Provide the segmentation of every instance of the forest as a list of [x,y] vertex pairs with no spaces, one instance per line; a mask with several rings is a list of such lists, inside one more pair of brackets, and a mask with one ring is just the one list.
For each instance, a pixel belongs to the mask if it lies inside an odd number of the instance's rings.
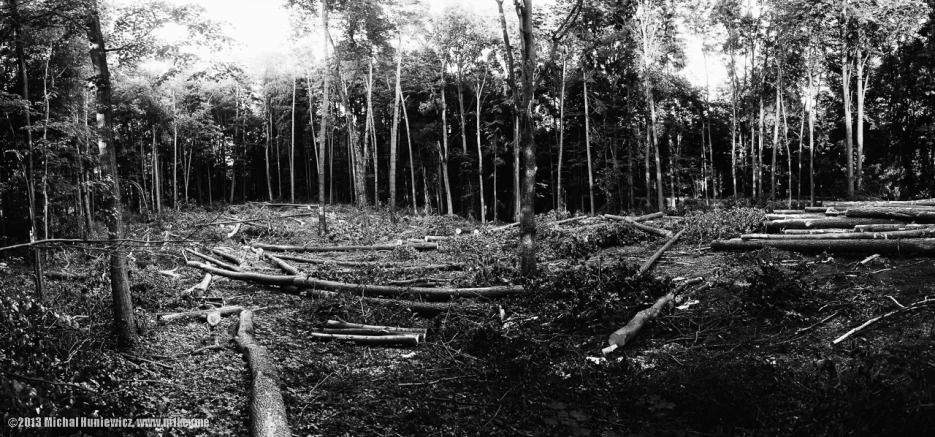
[[[935,239],[935,0],[281,0],[225,6],[256,21],[238,31],[209,0],[3,0],[0,14],[0,274],[0,435],[601,435],[920,435],[935,428],[935,323],[931,321]],[[267,9],[283,15],[282,28],[263,27]]]

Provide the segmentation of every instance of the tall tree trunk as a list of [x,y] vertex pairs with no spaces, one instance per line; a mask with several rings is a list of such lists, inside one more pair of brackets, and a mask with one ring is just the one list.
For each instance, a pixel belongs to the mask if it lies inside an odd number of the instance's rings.
[[[232,140],[233,145],[231,154],[232,170],[230,197],[229,203],[234,204],[237,183],[236,185],[237,174],[236,169],[237,158],[236,154],[237,148],[236,144],[238,131],[237,121],[240,116],[240,106],[239,85],[235,85],[235,117],[233,121],[234,133]],[[173,143],[174,154],[173,163],[173,189],[176,190],[175,170],[176,160],[175,154],[176,147],[174,138]],[[175,198],[177,203],[177,190],[176,192]]]
[[155,206],[157,214],[161,215],[162,209],[162,188],[161,177],[159,167],[159,161],[157,144],[156,131],[155,125],[152,126],[152,139],[153,161],[154,184]]
[[401,97],[401,89],[400,85],[401,77],[402,43],[401,32],[399,32],[397,42],[397,55],[396,80],[393,119],[391,131],[390,145],[389,180],[389,204],[391,220],[396,223],[396,172],[397,146],[399,125]]
[[[34,241],[39,238],[38,219],[35,190],[34,157],[35,153],[32,135],[30,107],[27,106],[24,111],[27,140],[27,196],[29,205],[30,229],[30,241]],[[22,31],[20,27],[19,6],[17,0],[11,0],[8,2],[11,15],[11,19],[13,27],[13,35],[23,101],[29,102],[28,77]],[[38,248],[33,248],[34,278],[37,297],[41,301],[44,295],[43,271],[40,252]]]
[[[112,94],[110,76],[106,58],[106,53],[96,0],[92,0],[85,18],[89,43],[89,53],[94,71],[94,78],[97,96],[97,123],[102,176],[108,189],[103,190],[103,205],[109,240],[117,240],[122,238],[123,231],[116,147],[114,137],[112,111]],[[119,344],[134,347],[139,341],[137,332],[128,280],[126,254],[118,245],[112,249],[110,263],[110,279],[113,298],[114,329]]]
[[445,93],[446,84],[445,77],[445,70],[447,67],[447,63],[443,62],[441,72],[441,87],[440,91],[441,97],[442,138],[442,148],[439,149],[444,182],[444,188],[446,196],[447,215],[453,215],[453,204],[451,192],[451,186],[449,181],[448,160],[449,155],[447,118],[446,115],[447,109]]
[[264,155],[266,175],[266,179],[268,191],[268,197],[271,202],[274,198],[273,195],[270,160],[270,154],[272,146],[272,127],[273,119],[271,102],[267,101],[267,108],[268,120],[264,123],[266,126],[266,146],[264,150]]
[[701,122],[702,123],[701,130],[701,164],[701,180],[702,178],[701,190],[706,206],[710,206],[710,202],[708,188],[708,181],[707,158],[706,148],[705,129],[705,120],[704,113],[702,113]]
[[297,87],[297,80],[296,75],[293,71],[293,80],[291,120],[291,136],[289,154],[290,195],[290,203],[295,203],[295,131],[296,133],[295,124],[295,115]]
[[536,163],[536,145],[533,133],[534,86],[535,82],[536,54],[535,36],[533,30],[533,9],[532,0],[524,0],[524,6],[520,7],[519,0],[515,3],[520,18],[522,42],[522,53],[523,57],[522,70],[522,110],[519,114],[522,134],[522,146],[524,171],[522,188],[521,207],[522,215],[520,225],[521,234],[518,255],[520,263],[520,273],[524,276],[531,276],[537,272],[536,249],[535,197]]
[[[319,146],[317,163],[318,185],[318,229],[319,237],[323,237],[328,233],[327,229],[326,216],[324,208],[325,198],[325,169],[324,169],[326,137],[329,127],[330,121],[330,108],[331,104],[330,97],[330,70],[328,52],[328,32],[329,34],[328,0],[322,0],[321,23],[324,31],[323,44],[323,62],[324,68],[322,89],[323,95],[321,106],[322,110],[322,121],[319,134]],[[330,155],[333,163],[333,148]],[[311,87],[311,81],[308,86]]]
[[[775,200],[777,188],[776,185],[776,168],[777,170],[776,162],[778,158],[778,150],[779,132],[781,105],[781,72],[777,74],[776,91],[776,97],[773,135],[771,164],[770,168],[771,186],[770,200]],[[781,69],[778,56],[777,57],[777,69]]]
[[372,138],[373,141],[373,148],[372,161],[374,177],[374,205],[379,206],[379,189],[378,153],[375,132],[375,126],[373,114],[372,98],[373,80],[373,59],[369,59],[369,70],[367,86],[367,98],[366,102],[367,108],[366,125],[364,141],[364,150],[363,152],[365,159],[369,153],[369,143]]
[[645,168],[644,175],[646,190],[645,205],[647,209],[652,209],[652,191],[651,174],[652,168],[651,164],[652,154],[652,123],[647,115],[646,126],[645,153],[644,154],[644,166]]
[[[417,214],[417,196],[414,163],[415,158],[413,152],[410,127],[408,117],[406,106],[406,100],[402,95],[401,84],[397,82],[398,92],[402,98],[401,103],[403,118],[406,128],[407,140],[409,156],[410,176],[411,181],[412,201],[413,215]],[[424,185],[424,191],[428,187]],[[427,207],[429,202],[426,202]],[[426,199],[428,199],[426,194]]]
[[[43,152],[43,170],[42,185],[43,207],[43,239],[49,239],[49,229],[50,225],[49,210],[48,180],[49,168],[48,128],[50,121],[50,98],[48,81],[49,79],[49,66],[52,55],[52,48],[50,45],[45,65],[45,70],[43,76],[43,90],[44,112],[44,118],[42,138]],[[54,87],[54,76],[52,79],[52,87]]]
[[764,183],[763,172],[763,159],[765,144],[765,108],[764,99],[762,94],[765,90],[765,86],[760,88],[760,92],[758,97],[759,105],[758,135],[759,134],[757,146],[757,157],[756,159],[757,165],[755,170],[757,175],[756,180],[758,180],[756,198],[759,200],[763,199],[763,187]]
[[583,76],[584,113],[585,129],[585,145],[587,161],[589,190],[590,206],[590,213],[592,216],[596,214],[596,208],[595,204],[593,170],[590,142],[589,107],[587,84],[588,80],[586,71],[582,70]]
[[735,69],[735,57],[733,48],[730,49],[731,67],[731,106],[732,112],[731,165],[732,185],[734,197],[736,200],[739,196],[737,181],[737,137],[738,133],[737,118],[737,89]]
[[[849,199],[853,199],[855,195],[854,154],[853,147],[853,135],[851,105],[851,82],[852,76],[849,52],[845,38],[845,46],[842,52],[842,68],[841,72],[844,113],[845,137],[845,146],[847,181],[847,194]],[[846,32],[847,24],[847,0],[843,0],[843,5],[844,27],[841,33]]]
[[810,155],[809,160],[809,182],[810,206],[815,206],[815,196],[814,189],[815,185],[814,177],[815,173],[814,164],[814,129],[815,107],[815,100],[813,78],[813,72],[809,69],[808,74],[808,83],[809,95],[808,99],[809,105],[808,115],[809,143],[809,151]]
[[[178,149],[177,142],[178,138],[177,111],[175,94],[173,90],[173,109],[173,123],[172,121],[173,129],[173,172],[172,176],[173,186],[173,205],[177,212],[179,209],[178,184],[177,175],[178,153]],[[232,202],[233,200],[233,194],[232,196]]]
[[655,157],[656,174],[657,204],[659,211],[665,211],[665,198],[664,196],[661,157],[658,141],[658,134],[654,99],[650,90],[650,112],[652,123],[652,140],[653,150]]
[[858,192],[862,190],[862,169],[864,149],[864,135],[863,131],[864,117],[864,105],[867,80],[864,76],[865,69],[866,55],[862,56],[858,56],[856,67],[857,97],[857,113],[856,126],[857,130],[856,134],[857,148],[856,179],[856,188]]
[[521,169],[520,165],[521,155],[521,145],[520,118],[517,112],[513,116],[514,128],[513,155],[514,158],[513,173],[513,201],[514,221],[518,223],[521,219],[521,176]]
[[561,211],[565,211],[564,196],[562,185],[562,175],[564,144],[564,116],[567,61],[567,53],[563,57],[562,65],[561,88],[558,126],[559,132],[559,144],[557,170],[557,209]]
[[478,85],[475,90],[477,103],[476,114],[476,137],[477,143],[478,165],[479,192],[480,206],[480,216],[482,224],[486,224],[486,210],[484,198],[484,184],[483,161],[481,134],[481,120],[482,98],[483,91],[486,83],[486,78],[487,72],[485,68],[483,80]]

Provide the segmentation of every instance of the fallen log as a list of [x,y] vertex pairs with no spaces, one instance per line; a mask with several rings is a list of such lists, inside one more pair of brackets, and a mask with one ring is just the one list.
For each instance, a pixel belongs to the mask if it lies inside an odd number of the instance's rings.
[[805,207],[804,210],[807,213],[817,213],[824,214],[827,210],[831,209],[830,207],[820,206],[816,206],[812,207]]
[[464,268],[464,264],[460,263],[437,264],[423,265],[414,265],[410,262],[367,261],[345,261],[316,258],[308,258],[284,254],[280,254],[276,256],[281,259],[313,264],[328,264],[346,267],[371,267],[378,266],[387,269],[391,269],[407,271],[422,270],[456,270]]
[[769,213],[765,216],[767,220],[782,220],[791,219],[795,220],[812,219],[818,219],[827,217],[823,214],[804,213],[802,214],[787,214]]
[[[206,273],[201,282],[187,289],[182,291],[181,294],[184,297],[193,296],[197,298],[202,296],[206,293],[209,286],[212,280],[212,276],[210,273]],[[200,293],[195,293],[196,290],[200,291]]]
[[226,233],[226,238],[229,239],[233,237],[238,232],[239,232],[242,226],[242,223],[238,223],[233,226],[231,231],[227,234]]
[[364,345],[388,345],[411,346],[417,346],[420,341],[420,336],[416,334],[377,335],[361,335],[337,334],[318,332],[309,332],[308,335],[312,338],[322,340],[332,340],[349,341]]
[[233,263],[239,267],[243,262],[240,258],[221,250],[217,248],[212,248],[211,251],[212,253],[225,259]]
[[219,222],[213,222],[208,224],[220,225],[239,224],[250,224],[258,222],[270,222],[271,220],[278,219],[301,217],[317,216],[319,214],[317,213],[306,213],[286,215],[266,217],[266,218],[243,219],[239,220],[231,220]]
[[206,319],[209,314],[216,313],[223,317],[238,314],[244,309],[240,306],[224,306],[226,307],[215,308],[204,310],[199,310],[184,312],[162,314],[157,317],[157,323],[164,324],[176,321],[180,321],[194,319]]
[[320,289],[341,292],[350,292],[366,296],[395,296],[414,295],[439,299],[443,298],[474,297],[493,298],[521,294],[525,291],[522,286],[503,286],[460,288],[441,287],[437,288],[354,284],[317,279],[301,276],[290,276],[268,275],[253,273],[226,271],[197,261],[188,261],[187,266],[198,268],[209,273],[234,279],[254,282],[265,285],[280,286],[294,286],[301,288]]
[[670,239],[659,249],[642,265],[638,271],[637,275],[641,275],[649,271],[663,254],[667,250],[678,240],[685,231],[681,230]]
[[265,252],[263,255],[270,260],[275,264],[282,270],[287,273],[293,275],[301,275],[302,273],[296,268],[287,263],[278,257]]
[[833,228],[829,229],[786,229],[782,230],[782,234],[797,235],[827,234],[832,234],[853,232],[853,229],[840,229]]
[[886,219],[908,221],[914,221],[922,223],[935,223],[935,209],[921,209],[906,207],[855,207],[847,209],[846,217],[881,219]]
[[804,214],[808,214],[808,211],[804,209],[781,209],[779,210],[775,210],[771,213],[778,214],[795,215]]
[[253,201],[247,203],[250,204],[271,207],[284,207],[307,208],[311,209],[311,208],[319,206],[316,204],[307,204],[285,203],[281,203],[259,202],[251,202]]
[[743,234],[740,238],[746,240],[750,239],[785,240],[823,240],[846,239],[887,239],[935,237],[935,229],[917,229],[915,230],[892,231],[880,232],[853,232],[814,234]]
[[893,317],[897,315],[916,310],[935,303],[935,299],[926,298],[924,300],[908,305],[902,307],[866,321],[866,322],[850,330],[833,341],[832,344],[838,344],[851,336],[864,330],[871,325],[882,320]]
[[202,254],[198,252],[188,249],[184,249],[185,253],[190,254],[214,264],[225,269],[236,272],[241,272],[242,270],[240,267],[229,264],[207,255]]
[[[354,296],[355,302],[403,308],[418,314],[429,316],[447,311],[452,312],[465,312],[488,313],[494,308],[489,305],[475,303],[448,301],[450,302],[428,302],[360,296]],[[339,293],[327,291],[303,289],[293,286],[275,287],[274,289],[284,293],[306,297],[312,296],[322,298],[335,298],[339,296]]]
[[905,256],[928,256],[935,255],[935,239],[926,238],[923,239],[869,240],[745,240],[740,239],[718,240],[711,243],[712,250],[719,251],[743,251],[758,250],[766,247],[799,252],[859,253],[868,253],[893,254]]
[[180,275],[174,272],[179,268],[177,266],[176,268],[169,270],[159,270],[158,273],[165,276],[175,279],[180,279]]
[[427,330],[423,328],[396,327],[377,325],[372,325],[353,323],[335,320],[327,320],[324,327],[328,329],[366,329],[402,333],[418,333],[425,334]]
[[935,199],[923,199],[925,200],[901,201],[828,201],[822,202],[822,207],[833,207],[837,209],[843,208],[847,209],[851,208],[872,207],[895,207],[918,206],[935,206]]
[[397,244],[389,244],[365,246],[336,246],[314,247],[302,246],[274,245],[258,243],[254,243],[252,247],[269,251],[317,252],[361,251],[390,251],[394,250],[398,247],[410,247],[417,250],[437,250],[438,246],[437,243],[416,243],[399,245]]
[[924,229],[935,228],[935,225],[929,224],[880,224],[876,225],[858,225],[853,228],[854,231],[859,232],[876,232],[897,231],[919,229]]
[[601,351],[605,354],[613,351],[619,347],[624,346],[649,322],[657,318],[662,312],[679,294],[684,289],[692,285],[702,282],[703,278],[699,277],[684,281],[671,291],[665,295],[661,297],[650,307],[640,311],[623,327],[612,333],[608,338],[608,344],[610,345]]
[[850,229],[857,225],[878,224],[899,224],[904,222],[896,220],[891,220],[847,217],[843,218],[832,218],[798,220],[792,219],[785,220],[767,221],[766,226],[767,232],[778,232],[787,229],[819,229],[842,228]]
[[251,376],[251,392],[249,410],[251,437],[290,437],[291,433],[288,424],[283,398],[280,389],[281,382],[278,370],[270,357],[266,348],[259,345],[254,337],[253,311],[245,310],[240,313],[235,341],[238,349],[246,359]]
[[628,217],[612,215],[608,214],[604,214],[603,217],[621,221],[635,228],[648,233],[668,238],[672,236],[672,232],[664,229],[657,228],[640,223],[630,219]]

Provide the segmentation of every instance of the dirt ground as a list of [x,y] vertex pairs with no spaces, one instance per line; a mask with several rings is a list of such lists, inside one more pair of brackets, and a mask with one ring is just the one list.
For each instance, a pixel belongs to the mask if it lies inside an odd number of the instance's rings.
[[[255,310],[256,335],[280,368],[289,425],[296,436],[523,435],[627,436],[792,435],[931,435],[935,430],[935,326],[930,309],[906,313],[833,345],[834,339],[871,318],[934,295],[935,263],[930,259],[879,258],[861,266],[862,257],[806,255],[770,250],[747,253],[711,253],[705,242],[688,239],[673,246],[648,275],[634,275],[637,267],[666,241],[619,225],[583,222],[573,226],[541,226],[540,259],[544,271],[525,284],[528,295],[482,302],[484,309],[469,311],[448,310],[426,316],[344,295],[326,299],[305,297],[246,282],[216,278],[208,295]],[[247,435],[249,375],[242,357],[232,346],[232,317],[212,329],[202,322],[151,324],[140,348],[120,355],[108,339],[110,306],[102,252],[58,250],[51,254],[50,269],[93,273],[83,281],[51,281],[47,309],[60,314],[87,315],[78,330],[47,327],[43,346],[29,350],[4,320],[0,363],[5,372],[71,382],[95,391],[8,378],[0,380],[0,409],[5,419],[18,416],[187,417],[210,419],[208,429],[84,430],[13,429],[11,435]],[[386,243],[465,230],[465,236],[440,242],[439,250],[303,254],[335,260],[402,261],[414,264],[466,263],[464,271],[401,273],[377,266],[360,269],[292,263],[309,276],[351,283],[378,283],[424,277],[447,286],[482,286],[518,283],[512,265],[515,230],[470,234],[481,225],[449,217],[402,216],[394,226],[385,212],[340,209],[330,221],[331,235],[319,241],[314,217],[272,218],[304,211],[242,206],[227,210],[191,212],[134,225],[137,234],[158,239],[166,235],[205,240],[200,248],[226,247],[245,260],[245,270],[269,274],[282,273],[247,247],[252,242],[311,245]],[[140,316],[151,321],[157,313],[194,309],[200,302],[179,292],[197,283],[204,273],[185,266],[178,246],[132,249],[131,281]],[[376,347],[317,341],[306,334],[330,319],[371,324],[427,328],[427,342],[416,347]],[[632,343],[603,356],[608,335],[673,287],[673,279],[703,277],[713,287],[688,296],[666,315],[644,328]],[[12,259],[0,280],[5,298],[22,299],[31,292],[28,273],[20,261]],[[223,236],[231,229],[204,225],[218,220],[260,218],[229,240]],[[674,230],[689,225],[675,217],[649,223]],[[181,279],[171,279],[157,272],[178,267]]]

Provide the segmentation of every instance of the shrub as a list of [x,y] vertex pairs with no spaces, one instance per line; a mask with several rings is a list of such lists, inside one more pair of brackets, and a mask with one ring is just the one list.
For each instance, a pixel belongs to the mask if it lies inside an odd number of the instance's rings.
[[730,209],[717,209],[705,212],[697,211],[690,212],[684,216],[685,230],[683,240],[700,244],[709,242],[716,239],[733,238],[759,229],[765,218],[765,214],[763,210],[755,208],[732,208]]

